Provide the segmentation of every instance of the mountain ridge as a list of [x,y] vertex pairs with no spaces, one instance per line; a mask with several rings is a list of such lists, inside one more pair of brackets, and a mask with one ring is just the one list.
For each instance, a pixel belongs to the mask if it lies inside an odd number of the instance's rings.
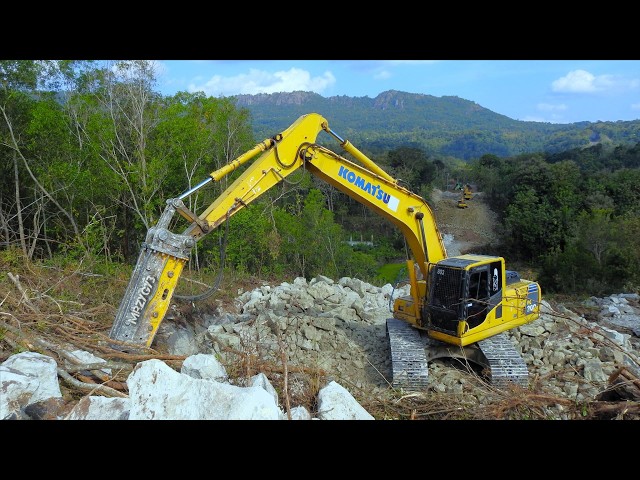
[[472,101],[456,96],[437,96],[391,90],[387,90],[374,97],[323,96],[313,92],[300,91],[250,95],[245,94],[235,96],[237,106],[248,109],[252,116],[255,136],[259,139],[270,137],[286,128],[301,115],[314,112],[326,117],[333,131],[373,154],[404,146],[422,147],[429,155],[448,156],[467,161],[488,154],[508,156],[537,152],[553,153],[591,146],[597,142],[607,145],[634,144],[640,141],[640,120],[608,122],[580,122],[564,124],[515,120],[492,111]]

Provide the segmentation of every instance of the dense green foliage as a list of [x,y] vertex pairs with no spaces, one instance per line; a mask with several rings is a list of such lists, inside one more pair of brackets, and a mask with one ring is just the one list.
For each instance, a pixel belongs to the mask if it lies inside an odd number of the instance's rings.
[[[148,229],[156,223],[168,199],[177,197],[262,140],[289,126],[299,116],[316,110],[332,121],[331,128],[359,147],[402,184],[428,200],[433,187],[447,188],[457,181],[474,182],[499,216],[501,236],[489,247],[510,260],[533,266],[545,291],[603,294],[640,286],[640,144],[637,139],[640,122],[557,125],[513,121],[460,98],[386,92],[375,99],[335,97],[329,99],[303,92],[252,97],[250,109],[245,98],[215,98],[184,92],[165,98],[155,91],[156,72],[152,61],[88,62],[84,61],[0,61],[0,249],[20,249],[23,259],[88,258],[133,265]],[[379,284],[399,275],[407,252],[403,236],[391,223],[303,170],[256,200],[198,243],[189,268],[210,271],[223,268],[263,277],[353,276]],[[241,169],[185,198],[189,210],[200,214],[240,174]],[[185,220],[178,217],[174,231],[181,232]],[[348,243],[353,238],[371,242]]]
[[473,174],[491,207],[500,214],[500,220],[503,225],[500,250],[502,255],[540,265],[539,280],[547,291],[597,295],[637,289],[640,284],[640,169],[637,165],[640,160],[640,144],[603,149],[601,145],[554,155],[529,154],[500,159],[494,155],[486,155],[472,163]]

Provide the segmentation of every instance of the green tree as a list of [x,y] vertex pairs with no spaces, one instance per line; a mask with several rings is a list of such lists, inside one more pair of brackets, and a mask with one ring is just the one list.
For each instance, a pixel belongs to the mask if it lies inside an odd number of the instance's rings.
[[[250,205],[245,209],[239,211],[229,219],[230,224],[227,239],[225,255],[225,265],[239,272],[257,276],[267,276],[278,270],[276,263],[279,253],[279,240],[269,219],[260,213],[263,207],[258,201]],[[208,252],[208,264],[216,264],[217,257],[217,250],[212,248]],[[226,235],[225,231],[226,225],[222,224],[216,233],[217,242]]]
[[[73,206],[62,197],[70,190],[66,187],[63,193],[47,184],[47,173],[56,169],[57,165],[50,166],[48,157],[56,154],[47,152],[47,148],[54,147],[58,151],[68,146],[68,134],[61,126],[62,113],[57,101],[60,97],[62,85],[74,79],[74,65],[83,65],[88,62],[62,61],[10,60],[0,62],[0,147],[0,158],[3,165],[11,165],[11,171],[6,167],[0,187],[0,218],[7,245],[11,245],[15,231],[25,258],[31,258],[42,239],[46,248],[51,247],[43,233],[48,222],[60,215],[67,228],[73,232],[72,238],[82,246],[81,227]],[[17,228],[13,228],[10,218],[16,218]],[[46,129],[55,125],[50,132]],[[14,195],[8,197],[10,190]],[[41,144],[46,136],[48,140]],[[27,237],[31,243],[27,246]]]
[[418,192],[421,186],[432,184],[436,177],[436,167],[430,159],[425,151],[419,148],[411,147],[399,147],[388,152],[387,157],[387,162],[391,169],[390,174],[404,183],[412,191]]
[[600,295],[615,293],[620,291],[637,289],[640,279],[638,272],[640,265],[640,241],[637,236],[640,232],[640,222],[636,216],[612,217],[611,212],[603,209],[595,209],[590,212],[583,212],[578,216],[574,235],[568,239],[566,248],[562,252],[558,249],[551,251],[544,256],[540,279],[548,291],[555,292]]
[[[253,146],[253,140],[247,111],[236,108],[234,102],[226,98],[220,99],[205,96],[201,93],[180,92],[174,96],[163,99],[163,107],[159,113],[159,121],[153,133],[149,147],[149,156],[155,162],[167,166],[167,175],[159,190],[161,199],[171,198],[191,188],[205,179],[208,175]],[[198,211],[227,188],[230,175],[184,200],[191,211]]]
[[285,262],[295,267],[297,274],[309,279],[318,274],[323,274],[330,277],[337,277],[342,270],[341,263],[345,258],[349,249],[344,243],[344,234],[341,227],[333,221],[333,213],[326,208],[324,198],[319,190],[312,189],[304,200],[300,199],[291,211],[279,210],[275,212],[276,227],[282,240],[281,246]]
[[563,233],[558,229],[561,222],[561,214],[545,199],[540,199],[533,188],[522,188],[515,195],[513,200],[506,209],[503,233],[503,241],[509,252],[515,258],[519,258],[529,261],[534,261],[541,255],[556,248],[560,248],[563,237]]

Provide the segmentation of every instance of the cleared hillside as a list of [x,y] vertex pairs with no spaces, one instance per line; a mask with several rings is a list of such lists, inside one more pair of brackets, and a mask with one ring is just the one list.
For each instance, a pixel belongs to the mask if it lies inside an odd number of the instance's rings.
[[461,195],[460,191],[445,191],[434,189],[431,199],[439,230],[443,236],[448,255],[453,256],[466,253],[485,253],[480,250],[493,239],[496,222],[496,214],[492,212],[483,200],[482,192],[474,193],[472,199],[467,200],[468,208],[461,208],[457,207]]

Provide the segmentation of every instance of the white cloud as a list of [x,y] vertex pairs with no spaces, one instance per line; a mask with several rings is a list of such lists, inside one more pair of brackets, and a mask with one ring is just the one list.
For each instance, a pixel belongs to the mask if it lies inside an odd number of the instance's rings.
[[438,60],[378,60],[374,61],[366,61],[352,62],[350,65],[358,70],[366,72],[367,74],[371,74],[373,79],[385,81],[397,76],[396,67],[405,67],[422,66],[439,62]]
[[541,117],[527,115],[519,120],[524,121],[543,122],[544,122],[548,121],[547,120]]
[[536,110],[544,112],[544,117],[532,115],[528,115],[520,119],[523,121],[530,121],[550,123],[566,123],[563,117],[562,113],[568,110],[568,106],[564,104],[537,103]]
[[248,94],[253,95],[261,93],[269,93],[300,91],[312,91],[320,94],[336,82],[334,75],[329,71],[324,72],[322,76],[312,77],[308,71],[296,68],[292,68],[286,71],[269,72],[264,70],[250,69],[248,73],[230,77],[223,77],[219,75],[215,75],[202,84],[190,83],[188,88],[190,92],[202,91],[209,96],[230,96],[240,94]]
[[617,90],[624,90],[637,88],[638,84],[638,79],[626,79],[620,76],[608,75],[595,75],[584,70],[573,70],[566,75],[552,82],[551,87],[553,92],[572,93],[592,93]]
[[569,123],[560,116],[552,113],[549,117],[542,117],[527,115],[524,118],[518,119],[522,121],[527,121],[547,123],[552,123],[556,124],[561,123]]
[[552,90],[555,92],[568,92],[572,93],[581,92],[593,92],[597,90],[595,85],[596,77],[592,74],[584,70],[575,70],[570,72],[564,77],[562,77],[552,82]]
[[374,79],[379,80],[385,80],[392,77],[392,75],[389,71],[385,70],[382,70],[374,74]]
[[547,112],[558,111],[564,111],[568,109],[567,105],[563,104],[557,104],[557,105],[545,103],[539,103],[536,107],[538,110]]
[[635,103],[637,104],[632,104],[631,107],[632,110],[640,110],[640,103]]

